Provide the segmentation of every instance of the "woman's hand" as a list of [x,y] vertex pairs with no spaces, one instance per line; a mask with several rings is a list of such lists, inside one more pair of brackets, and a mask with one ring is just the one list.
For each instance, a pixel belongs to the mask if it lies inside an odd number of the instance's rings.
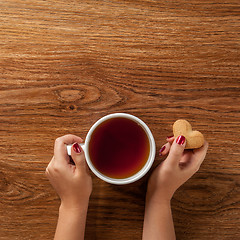
[[168,143],[164,145],[160,151],[161,155],[165,155],[169,153],[168,157],[156,168],[149,179],[147,195],[148,198],[153,198],[157,201],[164,200],[170,201],[175,191],[184,183],[195,173],[199,170],[200,166],[204,159],[208,148],[208,143],[205,141],[204,145],[201,148],[192,150],[184,150],[186,143],[184,136],[180,136],[175,139],[172,137],[167,139]]
[[[88,204],[89,198],[91,194],[92,190],[92,179],[90,175],[88,167],[85,160],[85,156],[83,151],[79,144],[83,141],[81,138],[74,135],[66,135],[56,139],[55,144],[54,151],[54,155],[47,168],[46,169],[46,174],[49,180],[61,199],[61,206],[64,206],[65,209],[75,209],[79,208],[83,205]],[[66,145],[70,145],[68,144],[73,144],[71,151],[71,158],[68,155],[67,152]],[[71,159],[72,159],[75,165],[72,163]]]
[[[54,155],[47,168],[46,169],[46,174],[49,180],[61,199],[61,205],[59,211],[59,216],[56,230],[54,240],[83,240],[84,236],[89,198],[92,191],[92,180],[85,160],[85,156],[83,151],[79,144],[83,141],[81,138],[74,135],[66,135],[55,140]],[[73,143],[71,150],[71,157],[68,156],[66,144],[68,145]]]

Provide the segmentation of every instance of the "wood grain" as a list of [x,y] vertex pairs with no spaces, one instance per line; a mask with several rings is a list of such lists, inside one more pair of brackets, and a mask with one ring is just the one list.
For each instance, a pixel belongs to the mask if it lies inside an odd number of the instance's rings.
[[[52,156],[54,139],[68,133],[77,134],[84,138],[92,124],[102,116],[115,112],[126,112],[138,116],[148,124],[154,135],[158,150],[165,141],[166,136],[171,134],[173,122],[179,118],[189,119],[194,128],[202,132],[210,144],[207,156],[199,172],[178,190],[174,197],[172,204],[177,239],[196,240],[208,239],[219,240],[240,240],[240,146],[239,142],[240,100],[239,56],[240,44],[240,4],[238,0],[220,0],[216,1],[204,0],[175,1],[135,0],[84,1],[72,0],[68,1],[58,0],[8,0],[0,2],[0,210],[0,240],[53,239],[58,211],[59,199],[45,177],[44,171]],[[105,183],[93,176],[94,189],[90,202],[86,231],[86,239],[127,239],[141,239],[144,208],[146,177],[138,182],[127,186],[115,186]],[[155,165],[161,160],[157,155]]]

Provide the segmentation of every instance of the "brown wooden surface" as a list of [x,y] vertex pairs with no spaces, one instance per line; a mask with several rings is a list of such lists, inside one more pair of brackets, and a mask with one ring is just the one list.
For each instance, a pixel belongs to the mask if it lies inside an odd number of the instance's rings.
[[[115,112],[124,112],[133,114],[145,121],[153,132],[158,150],[165,141],[165,137],[171,134],[171,126],[176,119],[183,118],[188,119],[195,128],[203,132],[210,145],[206,159],[198,173],[177,191],[172,202],[177,239],[196,240],[208,239],[221,240],[240,240],[240,126],[240,109],[239,105],[240,87],[239,69],[240,31],[240,0],[191,0],[187,1],[125,0],[98,1],[84,0],[35,0],[0,0],[0,236],[0,240],[25,239],[53,239],[57,219],[59,200],[43,173],[52,156],[54,139],[69,132],[85,137],[92,124],[102,116]],[[86,240],[101,239],[141,239],[144,208],[145,178],[136,183],[126,186],[115,186],[105,183],[93,176],[94,189],[90,202],[86,231]],[[156,156],[156,165],[161,159]]]

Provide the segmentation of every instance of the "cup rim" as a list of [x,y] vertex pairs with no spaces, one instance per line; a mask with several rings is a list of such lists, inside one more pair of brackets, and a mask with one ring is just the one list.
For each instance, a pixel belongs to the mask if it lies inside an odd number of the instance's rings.
[[[147,125],[139,118],[133,115],[126,113],[113,113],[105,116],[96,121],[92,126],[87,134],[85,142],[85,151],[86,161],[89,167],[94,174],[98,177],[104,181],[112,184],[121,185],[128,184],[136,181],[143,177],[149,170],[151,167],[155,159],[156,149],[155,141],[153,136],[152,133]],[[88,148],[92,133],[96,128],[99,125],[103,122],[109,119],[113,118],[117,118],[118,117],[127,118],[139,123],[146,133],[148,137],[150,145],[150,153],[148,159],[142,169],[133,175],[129,177],[125,178],[112,178],[107,176],[103,174],[95,168],[90,159]]]

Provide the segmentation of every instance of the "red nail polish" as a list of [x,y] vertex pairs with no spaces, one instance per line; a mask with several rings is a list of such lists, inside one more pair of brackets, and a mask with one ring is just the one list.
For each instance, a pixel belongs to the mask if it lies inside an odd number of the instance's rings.
[[170,135],[172,136],[167,136],[168,139],[174,137],[174,135]]
[[159,154],[161,157],[162,153],[166,148],[166,146],[164,146],[160,149]]
[[183,145],[185,141],[185,137],[181,135],[181,136],[178,137],[176,141],[177,144],[182,145]]
[[73,150],[77,153],[81,153],[81,149],[78,143],[74,143],[73,146]]

